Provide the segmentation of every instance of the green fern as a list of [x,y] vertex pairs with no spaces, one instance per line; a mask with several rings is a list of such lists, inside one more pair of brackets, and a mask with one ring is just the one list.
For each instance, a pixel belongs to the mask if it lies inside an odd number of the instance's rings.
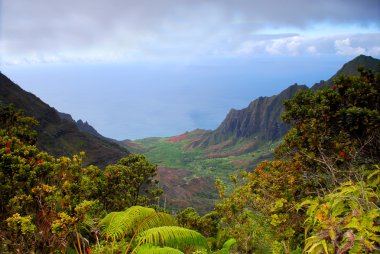
[[230,251],[231,247],[235,245],[238,242],[233,238],[232,238],[228,240],[223,244],[222,249],[217,252],[218,253],[222,254],[226,254],[230,253]]
[[185,254],[181,251],[170,247],[160,247],[148,245],[142,245],[138,247],[136,251],[136,254]]
[[107,215],[103,218],[99,224],[101,231],[101,235],[108,240],[120,240],[128,236],[132,236],[137,234],[140,232],[153,227],[168,225],[176,225],[175,219],[169,214],[156,212],[154,209],[145,207],[138,206],[134,206],[129,208],[125,211],[119,212],[112,212]]
[[208,246],[206,238],[196,231],[180,227],[174,226],[164,226],[162,227],[152,228],[142,232],[138,235],[137,240],[139,244],[149,244],[159,246],[166,246],[183,250],[189,247],[198,247],[208,249]]

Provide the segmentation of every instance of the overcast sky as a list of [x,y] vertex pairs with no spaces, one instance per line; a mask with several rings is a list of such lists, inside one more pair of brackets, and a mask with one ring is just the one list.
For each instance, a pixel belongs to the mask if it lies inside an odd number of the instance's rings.
[[241,108],[260,95],[273,95],[295,82],[311,85],[321,79],[328,79],[345,62],[360,54],[364,54],[380,58],[380,0],[322,0],[318,1],[298,0],[279,1],[207,0],[42,0],[0,0],[0,70],[25,89],[32,92],[59,110],[72,114],[74,118],[87,120],[104,135],[118,139],[174,135],[193,128],[215,129],[230,108]]

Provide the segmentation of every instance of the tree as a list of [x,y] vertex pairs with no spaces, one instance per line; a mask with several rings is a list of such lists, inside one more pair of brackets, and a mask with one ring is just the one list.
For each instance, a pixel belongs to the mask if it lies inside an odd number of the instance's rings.
[[4,136],[13,137],[17,138],[25,144],[34,145],[36,141],[37,137],[37,133],[34,129],[38,124],[37,120],[31,117],[25,116],[22,111],[17,109],[12,105],[3,105],[0,101],[0,124],[1,134]]
[[[232,192],[227,195],[222,192],[220,193],[222,198],[221,202],[217,204],[216,209],[222,217],[222,223],[226,228],[228,234],[236,239],[240,250],[245,253],[265,252],[269,252],[278,245],[283,249],[287,249],[296,248],[298,243],[297,237],[302,231],[302,215],[298,215],[294,207],[301,200],[299,194],[302,184],[299,169],[293,165],[285,161],[278,160],[276,161],[265,161],[259,164],[253,172],[241,172],[240,177],[234,176],[232,179],[236,185]],[[219,183],[219,189],[223,190]]]
[[162,190],[156,187],[159,181],[153,178],[157,175],[157,165],[149,163],[145,156],[138,154],[133,154],[119,160],[118,164],[107,166],[104,172],[105,180],[106,184],[104,193],[103,194],[103,199],[104,205],[107,211],[119,211],[134,205],[148,205],[153,203],[158,196],[162,194]]
[[339,185],[342,181],[361,178],[361,173],[357,171],[364,165],[378,164],[380,160],[380,79],[373,76],[372,72],[360,69],[360,77],[342,76],[335,80],[335,84],[318,91],[305,90],[299,92],[291,99],[285,102],[285,112],[283,116],[284,121],[293,127],[284,138],[284,142],[278,150],[278,157],[294,160],[301,164],[303,177],[311,183],[307,193],[326,191],[330,191]]
[[75,227],[83,221],[93,203],[85,200],[93,198],[98,194],[90,189],[88,185],[84,184],[83,179],[89,177],[93,179],[92,183],[97,183],[96,178],[91,172],[98,172],[93,166],[83,170],[81,166],[81,155],[74,156],[72,160],[64,157],[57,159],[44,152],[39,151],[34,144],[36,140],[36,133],[33,129],[37,122],[33,118],[25,116],[19,111],[10,106],[0,106],[0,204],[1,213],[0,218],[0,238],[1,242],[0,252],[6,252],[11,251],[15,253],[37,252],[42,251],[49,252],[65,246],[70,242],[70,234],[76,231]]
[[189,207],[177,214],[177,219],[178,223],[180,226],[195,230],[198,229],[198,225],[201,217],[200,216],[194,208],[190,207]]
[[217,211],[213,211],[201,217],[195,209],[190,206],[182,211],[177,215],[177,220],[179,225],[186,228],[195,230],[199,232],[203,235],[209,238],[210,241],[216,238],[220,227],[220,223],[221,217]]

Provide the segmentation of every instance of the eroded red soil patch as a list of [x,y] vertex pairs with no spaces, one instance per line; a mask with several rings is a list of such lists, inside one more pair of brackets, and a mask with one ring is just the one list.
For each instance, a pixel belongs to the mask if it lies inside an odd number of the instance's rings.
[[185,133],[183,134],[169,138],[165,141],[172,143],[175,143],[183,140],[189,138],[188,134]]

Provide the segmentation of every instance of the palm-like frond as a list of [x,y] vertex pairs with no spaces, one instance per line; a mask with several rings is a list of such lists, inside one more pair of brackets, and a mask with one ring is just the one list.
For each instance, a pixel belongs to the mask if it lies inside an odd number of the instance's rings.
[[232,246],[236,244],[237,241],[233,238],[228,239],[225,243],[224,243],[222,248],[219,252],[219,253],[226,254],[230,253],[230,250]]
[[128,235],[133,236],[131,235],[136,234],[143,230],[153,227],[168,225],[176,225],[175,219],[168,214],[156,212],[154,209],[140,206],[134,206],[129,208],[125,211],[119,212],[112,212],[107,215],[103,218],[99,224],[101,231],[102,236],[106,237],[106,239],[119,240],[123,238]]
[[147,230],[151,228],[165,226],[177,226],[177,221],[169,214],[160,212],[156,212],[152,214],[151,214],[143,219],[136,229],[134,229],[137,234],[138,234],[143,231]]
[[181,251],[170,247],[162,247],[147,245],[140,245],[136,251],[136,254],[185,254]]
[[176,226],[163,226],[149,229],[140,233],[137,239],[140,244],[148,244],[160,246],[166,246],[178,249],[183,250],[188,247],[198,247],[208,249],[207,241],[205,237],[196,231]]

